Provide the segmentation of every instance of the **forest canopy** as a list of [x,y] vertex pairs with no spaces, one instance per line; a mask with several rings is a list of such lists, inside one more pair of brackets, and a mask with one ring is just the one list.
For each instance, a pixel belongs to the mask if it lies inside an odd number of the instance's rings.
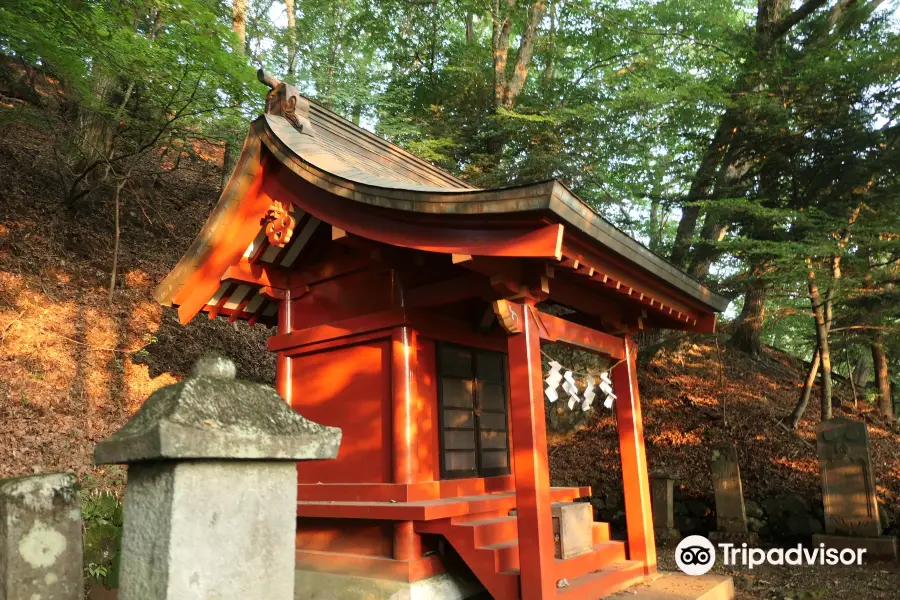
[[[874,384],[870,399],[884,416],[892,418],[891,379],[900,379],[900,178],[900,4],[883,0],[623,0],[179,0],[21,0],[0,6],[1,95],[30,101],[64,125],[54,135],[55,172],[69,210],[84,210],[112,197],[116,219],[128,193],[179,161],[167,152],[193,137],[227,143],[232,159],[251,119],[260,112],[264,87],[255,82],[254,69],[264,68],[320,104],[478,186],[496,187],[557,177],[612,222],[679,267],[734,300],[727,322],[731,346],[762,358],[765,343],[810,360],[809,377],[798,399],[794,426],[806,408],[817,374],[821,374],[820,413],[831,416],[831,373]],[[0,112],[0,120],[25,118],[12,112]],[[109,287],[114,291],[116,265],[113,259]]]

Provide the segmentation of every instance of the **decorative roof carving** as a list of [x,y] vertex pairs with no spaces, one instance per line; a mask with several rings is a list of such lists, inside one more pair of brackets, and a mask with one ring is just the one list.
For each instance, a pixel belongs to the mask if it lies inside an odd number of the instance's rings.
[[296,87],[281,81],[260,68],[257,72],[257,79],[270,88],[265,100],[265,113],[283,117],[293,125],[298,131],[311,135],[315,135],[315,131],[309,119],[309,101],[304,97],[300,95]]
[[266,233],[269,243],[282,248],[288,244],[292,237],[296,223],[295,219],[290,214],[290,205],[285,206],[281,201],[273,201],[268,210],[264,219],[266,223]]

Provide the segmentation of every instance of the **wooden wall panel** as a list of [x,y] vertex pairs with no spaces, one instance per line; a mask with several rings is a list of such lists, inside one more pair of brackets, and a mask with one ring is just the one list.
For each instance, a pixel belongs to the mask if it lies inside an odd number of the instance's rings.
[[390,483],[392,474],[390,450],[391,446],[391,385],[390,338],[291,358],[292,360],[293,408],[312,421],[342,428],[343,436],[338,456],[335,460],[299,463],[299,483]]
[[293,301],[293,327],[294,331],[381,311],[392,308],[391,278],[389,273],[369,270],[355,273],[310,286],[310,292]]

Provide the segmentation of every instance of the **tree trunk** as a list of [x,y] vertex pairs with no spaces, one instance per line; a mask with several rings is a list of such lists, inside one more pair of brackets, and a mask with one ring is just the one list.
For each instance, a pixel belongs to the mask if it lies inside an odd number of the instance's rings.
[[550,18],[550,29],[548,39],[548,44],[546,56],[546,61],[543,75],[543,79],[546,84],[552,82],[554,74],[554,57],[556,41],[557,20],[556,15],[556,5],[551,4],[548,11]]
[[287,19],[287,36],[288,40],[287,55],[287,74],[291,77],[295,76],[297,54],[296,31],[296,13],[295,0],[285,0]]
[[886,356],[884,334],[882,331],[877,331],[874,336],[873,342],[871,348],[876,381],[878,386],[878,393],[877,406],[879,414],[891,420],[894,418],[888,362]]
[[537,0],[528,8],[528,17],[525,28],[521,37],[511,81],[505,94],[504,105],[507,110],[512,110],[525,83],[532,60],[534,44],[538,27],[544,15],[546,8],[546,0]]
[[494,74],[494,99],[495,107],[500,107],[504,105],[506,89],[506,68],[508,57],[509,38],[512,25],[510,11],[514,5],[514,0],[493,0],[492,5],[492,55]]
[[728,147],[734,134],[737,115],[736,109],[729,108],[725,112],[715,134],[706,149],[692,181],[690,189],[685,199],[681,217],[676,233],[670,257],[670,261],[681,269],[686,265],[700,215],[700,207],[692,203],[710,197],[714,186],[719,164]]
[[755,357],[761,356],[764,352],[761,340],[761,331],[765,315],[765,304],[767,289],[765,282],[758,276],[754,276],[748,283],[743,307],[734,331],[729,341],[730,345]]
[[809,296],[814,314],[817,343],[821,362],[822,374],[821,397],[821,420],[826,420],[832,418],[832,368],[828,337],[828,320],[826,316],[826,308],[823,303],[815,278],[815,273],[810,263],[808,274],[808,284]]
[[720,253],[716,248],[714,243],[723,241],[729,227],[722,223],[714,212],[707,212],[700,237],[702,244],[694,254],[688,272],[694,277],[701,280],[707,278],[711,266]]
[[[765,60],[786,34],[809,14],[805,4],[790,14],[790,0],[757,0],[756,33],[752,43],[756,49],[755,60],[747,63],[748,68],[738,80],[733,93],[738,95],[758,88],[758,74],[767,64]],[[701,158],[685,200],[687,204],[710,197],[716,174],[726,172],[732,165],[720,163],[728,160],[727,155],[745,117],[742,109],[730,107],[723,114],[719,126]],[[684,206],[669,260],[680,268],[686,267],[701,211],[698,206]],[[824,0],[807,0],[806,4],[824,5]]]
[[524,86],[531,65],[537,30],[546,10],[546,0],[535,0],[528,8],[525,27],[521,35],[511,78],[507,79],[508,48],[513,18],[512,12],[516,7],[516,0],[493,0],[492,5],[493,30],[492,35],[492,51],[494,71],[494,92],[495,106],[511,110],[515,107],[519,95]]
[[853,375],[854,383],[857,388],[864,388],[867,386],[869,377],[871,370],[871,366],[865,354],[861,354],[857,360]]
[[658,195],[654,195],[651,199],[649,225],[648,235],[649,239],[649,249],[654,252],[658,252],[660,245],[661,230],[660,223],[661,202]]
[[221,184],[219,194],[223,193],[233,172],[236,165],[239,153],[234,151],[234,145],[230,142],[226,142],[223,154],[223,160],[221,176]]
[[246,53],[246,32],[247,10],[247,0],[233,0],[232,21],[232,30],[237,34],[240,41],[242,50]]
[[811,361],[800,397],[799,401],[793,410],[790,417],[790,428],[797,429],[799,422],[806,410],[811,394],[820,365],[820,355],[817,348]]

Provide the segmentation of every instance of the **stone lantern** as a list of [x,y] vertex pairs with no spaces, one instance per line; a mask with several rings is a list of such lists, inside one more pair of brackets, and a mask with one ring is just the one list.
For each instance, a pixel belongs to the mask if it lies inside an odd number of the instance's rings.
[[190,599],[293,600],[294,587],[297,486],[297,462],[336,458],[341,439],[341,430],[311,422],[292,410],[271,387],[235,379],[235,366],[230,360],[215,356],[201,357],[185,381],[157,390],[125,426],[95,447],[96,464],[128,464],[119,600],[186,600]]

